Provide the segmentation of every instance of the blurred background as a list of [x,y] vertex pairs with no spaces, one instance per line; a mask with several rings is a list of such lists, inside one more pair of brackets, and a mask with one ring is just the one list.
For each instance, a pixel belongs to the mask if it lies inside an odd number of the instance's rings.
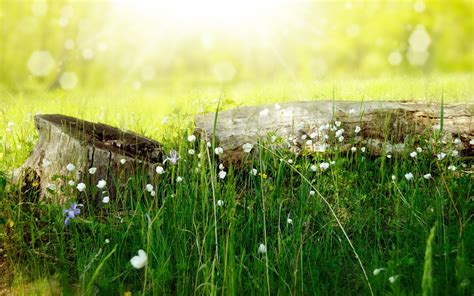
[[140,1],[0,0],[0,89],[9,93],[60,90],[71,91],[81,89],[93,90],[111,88],[138,90],[163,86],[230,85],[265,82],[310,83],[348,79],[391,79],[395,77],[443,77],[453,75],[471,83],[474,60],[474,4],[472,0],[431,1],[427,0],[355,1],[276,1],[260,0],[223,1],[212,0]]

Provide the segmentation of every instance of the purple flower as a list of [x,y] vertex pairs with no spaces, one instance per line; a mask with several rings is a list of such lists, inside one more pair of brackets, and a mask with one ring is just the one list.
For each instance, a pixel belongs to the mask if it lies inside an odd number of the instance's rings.
[[83,205],[82,204],[72,203],[69,209],[64,210],[64,214],[66,215],[66,218],[64,222],[65,226],[69,225],[69,220],[71,219],[75,219],[77,215],[79,215],[81,211],[80,210],[78,207],[83,207]]
[[177,151],[172,149],[171,151],[170,149],[170,153],[169,157],[166,157],[166,158],[163,163],[163,165],[167,161],[169,160],[174,166],[180,158],[179,159]]

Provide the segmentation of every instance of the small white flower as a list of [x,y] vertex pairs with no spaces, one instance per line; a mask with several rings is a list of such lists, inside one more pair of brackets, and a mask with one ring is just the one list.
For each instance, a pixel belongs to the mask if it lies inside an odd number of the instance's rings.
[[415,158],[417,156],[417,152],[415,151],[411,152],[409,155],[411,156],[409,157]]
[[201,153],[198,153],[197,157],[199,158],[197,159],[201,159]]
[[341,121],[335,121],[335,126],[340,127],[341,123]]
[[361,152],[364,153],[366,152],[366,147],[361,147]]
[[450,165],[449,167],[448,165],[448,170],[455,171],[456,171],[456,166],[452,165]]
[[215,154],[218,155],[223,154],[223,148],[221,147],[216,147],[215,150]]
[[253,168],[251,171],[252,175],[256,176],[258,172],[257,169]]
[[265,254],[267,252],[267,248],[265,244],[260,244],[258,248],[258,253],[261,254]]
[[195,150],[193,149],[189,149],[188,152],[189,155],[194,155],[195,154]]
[[126,162],[126,160],[122,158],[121,160],[120,158],[120,164],[124,165]]
[[206,144],[208,148],[211,148],[212,145],[211,142],[207,142]]
[[357,148],[353,146],[352,148],[351,146],[351,151],[354,152],[358,151],[357,150]]
[[189,135],[187,138],[188,141],[190,142],[194,142],[196,140],[196,136],[194,135]]
[[74,186],[75,185],[75,181],[73,180],[69,180],[68,182],[69,186]]
[[313,139],[315,139],[318,135],[318,133],[317,132],[313,132],[310,134],[310,138]]
[[276,110],[282,109],[281,108],[281,107],[277,102],[274,106]]
[[337,162],[334,161],[330,161],[330,165],[333,165]]
[[292,159],[288,159],[287,163],[288,162],[290,164],[294,163],[293,162],[293,160]]
[[344,138],[344,136],[340,136],[339,138],[338,136],[338,141],[341,142],[343,142]]
[[307,140],[306,143],[306,145],[310,146],[311,144],[312,146],[313,141],[311,140]]
[[42,167],[45,168],[50,166],[51,165],[51,161],[47,160],[49,159],[43,158],[42,161]]
[[389,281],[391,284],[395,283],[399,276],[400,275],[395,275],[390,277],[389,276]]
[[293,220],[289,217],[287,219],[287,224],[293,224]]
[[104,204],[109,203],[110,199],[109,196],[104,196],[102,199],[102,201]]
[[374,276],[378,276],[376,275],[380,274],[381,271],[385,270],[385,268],[376,268],[378,269],[374,269],[373,274]]
[[150,192],[150,194],[153,198],[156,194],[156,193],[154,190]]
[[320,169],[325,170],[329,168],[329,163],[325,162],[323,162],[319,165]]
[[82,192],[86,189],[86,185],[83,183],[79,183],[76,188],[81,192]]
[[224,179],[226,177],[227,173],[224,171],[220,171],[218,175],[220,179]]
[[317,171],[317,167],[314,163],[313,165],[311,165],[310,169],[312,170],[310,171],[316,172]]
[[336,131],[335,136],[336,137],[338,138],[339,137],[343,135],[344,131],[344,129],[340,129]]
[[225,168],[225,167],[221,162],[218,167],[220,170],[224,170]]
[[110,242],[110,240],[109,239],[105,239],[104,243],[107,244],[111,243]]
[[176,178],[176,182],[178,182],[178,183],[183,181],[183,178],[179,176]]
[[148,192],[152,192],[154,188],[152,184],[148,184],[146,185],[146,189]]
[[97,169],[98,168],[92,167],[88,170],[89,174],[91,174],[92,175],[96,173]]
[[99,180],[97,185],[96,185],[99,189],[103,189],[106,185],[107,184],[105,180],[101,179],[102,180]]
[[164,168],[161,166],[157,166],[155,170],[157,174],[161,175],[162,174],[164,173]]
[[217,203],[218,206],[221,207],[224,205],[224,201],[222,200],[218,200]]
[[148,258],[146,253],[144,250],[140,249],[139,251],[138,249],[138,256],[134,256],[130,261],[130,262],[134,268],[139,269],[143,268],[147,263]]
[[56,189],[56,185],[54,184],[48,184],[47,187],[49,190],[55,191]]
[[419,154],[420,153],[423,151],[421,147],[417,147],[416,150]]
[[304,133],[301,137],[302,141],[303,140],[307,139],[307,135],[305,134]]
[[277,138],[274,134],[271,138],[271,142],[274,143],[277,139]]
[[454,144],[458,145],[462,143],[461,139],[457,138],[454,140]]
[[446,156],[446,154],[442,152],[437,154],[437,159],[439,160],[443,160]]
[[355,113],[355,109],[350,109],[348,113],[350,114],[354,114]]
[[263,110],[259,112],[259,115],[263,117],[267,116],[269,113],[269,109],[266,108],[264,109]]
[[361,130],[360,126],[356,126],[355,128],[355,132],[356,134],[360,132]]
[[391,178],[394,183],[396,180],[396,176],[394,175],[392,175]]
[[411,172],[404,175],[407,181],[408,180],[409,181],[413,179],[413,177],[414,177],[412,173]]
[[13,128],[15,124],[14,122],[8,122],[7,125],[9,128]]
[[74,171],[75,169],[75,165],[71,163],[69,163],[66,167],[66,169],[70,172]]
[[474,139],[471,139],[469,142],[470,145],[474,145]]
[[253,145],[249,143],[244,143],[242,147],[244,152],[246,153],[250,153],[253,147]]
[[426,174],[423,176],[425,180],[426,178],[427,180],[432,178],[432,176],[429,172],[428,174]]
[[309,195],[312,196],[316,195],[315,194],[315,192],[316,191],[313,190],[309,191]]
[[392,158],[392,155],[391,154],[387,154],[386,156],[388,159]]
[[451,153],[451,154],[453,157],[457,157],[459,154],[460,153],[456,150],[453,150]]

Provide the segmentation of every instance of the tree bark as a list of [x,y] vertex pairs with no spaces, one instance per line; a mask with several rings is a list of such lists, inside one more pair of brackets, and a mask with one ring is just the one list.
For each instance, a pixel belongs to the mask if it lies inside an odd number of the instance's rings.
[[[473,156],[473,146],[471,141],[474,137],[474,125],[473,116],[474,104],[446,104],[441,110],[441,105],[428,103],[390,102],[315,101],[301,101],[269,105],[242,107],[219,112],[215,133],[216,139],[224,151],[224,158],[233,161],[241,158],[244,143],[256,144],[258,139],[267,138],[271,135],[277,135],[286,140],[290,138],[296,152],[300,152],[304,148],[308,148],[307,141],[312,140],[311,148],[317,150],[322,145],[332,141],[323,138],[326,133],[319,131],[320,127],[328,123],[332,125],[338,120],[341,124],[336,129],[344,129],[344,140],[339,145],[340,150],[347,150],[356,145],[367,145],[371,153],[377,155],[384,153],[386,149],[395,149],[403,144],[407,138],[426,133],[433,135],[433,130],[439,130],[441,126],[445,136],[444,141],[450,141],[454,137],[460,138],[462,143],[457,145],[462,155]],[[214,129],[214,113],[195,116],[195,133],[211,139]],[[355,133],[356,125],[362,129],[359,133]]]
[[[141,170],[151,175],[155,163],[161,162],[162,158],[161,144],[157,142],[134,133],[120,130],[111,126],[99,123],[94,123],[63,115],[51,114],[53,115],[36,115],[35,124],[39,134],[39,141],[31,155],[20,168],[15,171],[14,177],[24,191],[32,190],[38,193],[43,198],[51,197],[64,203],[66,196],[58,192],[65,192],[76,188],[68,185],[68,181],[73,180],[76,184],[82,182],[94,187],[100,179],[104,179],[109,185],[112,181],[118,184]],[[70,163],[76,167],[73,171],[68,171],[66,167]],[[88,170],[93,167],[97,169],[94,174],[89,174]],[[108,186],[110,190],[114,190],[115,186]],[[50,190],[52,184],[56,190]],[[115,192],[109,192],[111,196]]]

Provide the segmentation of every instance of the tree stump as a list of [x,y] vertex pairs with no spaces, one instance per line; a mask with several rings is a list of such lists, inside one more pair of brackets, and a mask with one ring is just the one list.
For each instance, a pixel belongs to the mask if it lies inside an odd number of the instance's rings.
[[[107,125],[99,123],[94,123],[63,115],[52,114],[35,116],[35,124],[39,134],[39,141],[29,158],[25,162],[14,174],[22,189],[39,191],[41,197],[58,196],[54,191],[60,188],[70,186],[67,181],[86,182],[92,186],[102,179],[111,184],[113,178],[115,182],[125,180],[142,170],[148,174],[152,173],[154,164],[162,161],[162,151],[161,144],[145,137]],[[67,169],[68,164],[73,164],[76,168],[71,171]],[[87,171],[91,168],[97,168],[93,175]],[[58,201],[63,202],[64,196],[60,196]]]
[[[293,142],[296,153],[306,147],[309,139],[311,144],[309,148],[317,151],[329,142],[326,138],[330,131],[321,131],[321,127],[329,123],[333,133],[340,129],[344,129],[343,135],[345,139],[339,144],[342,151],[350,149],[354,145],[368,145],[372,154],[379,155],[390,149],[395,150],[403,145],[406,138],[410,137],[442,128],[445,137],[444,141],[449,141],[453,137],[461,139],[458,150],[465,156],[473,156],[474,123],[473,118],[474,104],[448,104],[443,106],[443,115],[441,124],[441,105],[428,103],[392,102],[312,101],[301,101],[260,106],[241,107],[219,112],[215,133],[216,139],[224,151],[224,158],[231,161],[241,159],[244,143],[256,144],[259,139],[274,135],[280,136]],[[196,134],[204,135],[209,140],[213,133],[215,113],[195,116]],[[360,126],[360,132],[355,133],[356,126]],[[334,124],[341,122],[339,127]]]

